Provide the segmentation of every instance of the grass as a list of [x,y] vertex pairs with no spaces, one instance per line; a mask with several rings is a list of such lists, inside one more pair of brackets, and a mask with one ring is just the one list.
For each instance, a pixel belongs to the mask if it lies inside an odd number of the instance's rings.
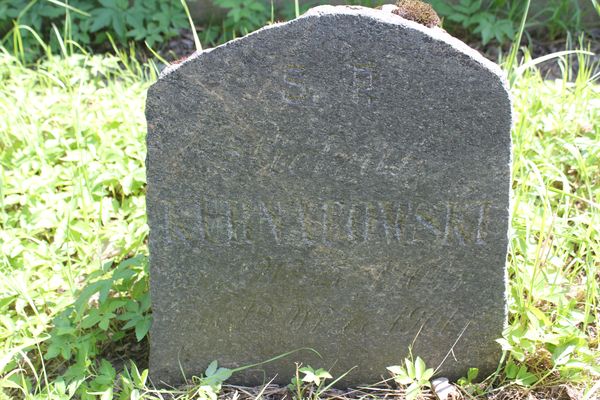
[[[151,319],[148,292],[145,204],[144,145],[145,125],[143,113],[146,89],[157,78],[154,66],[139,64],[125,52],[112,56],[94,56],[66,51],[63,56],[46,56],[34,66],[24,65],[19,56],[0,48],[0,398],[110,398],[213,397],[218,393],[256,398],[269,395],[294,395],[285,388],[221,388],[228,371],[216,370],[207,371],[189,387],[164,393],[153,391],[145,372],[145,339]],[[590,65],[582,54],[577,75],[554,81],[543,81],[536,69],[512,70],[515,116],[511,247],[509,256],[510,290],[509,302],[510,324],[500,342],[506,352],[498,373],[479,385],[466,378],[459,383],[465,398],[482,396],[551,397],[559,391],[588,400],[600,396],[599,304],[600,264],[600,87],[594,84]],[[403,386],[363,390],[345,396],[401,395]],[[296,391],[312,398],[332,395],[308,384]]]
[[[80,289],[102,279],[109,268],[108,260],[119,260],[146,253],[145,195],[143,107],[144,93],[148,85],[156,76],[152,68],[129,62],[123,63],[123,58],[76,55],[47,58],[34,68],[24,67],[18,58],[5,51],[0,51],[0,208],[0,360],[1,386],[29,392],[50,393],[55,390],[56,375],[73,374],[79,370],[98,375],[97,367],[88,363],[113,339],[119,340],[119,326],[125,325],[111,317],[107,325],[84,323],[100,299],[99,292],[89,294],[89,303],[66,316],[67,323],[57,333],[56,323],[81,295]],[[133,288],[119,295],[117,282],[112,286],[111,299],[139,301],[147,291],[147,278],[141,261],[136,276],[126,279],[128,284],[140,281],[134,295]],[[114,303],[122,316],[126,305]]]
[[535,375],[530,379],[533,386],[555,385],[565,380],[572,382],[585,382],[587,378],[597,380],[600,373],[598,342],[600,263],[600,87],[592,84],[592,69],[585,66],[585,56],[580,56],[582,63],[577,76],[554,81],[542,81],[537,71],[530,71],[517,78],[512,89],[516,113],[515,128],[513,132],[514,157],[513,170],[512,238],[509,258],[510,286],[509,308],[512,321],[501,342],[509,352],[506,370],[512,363],[524,365]]

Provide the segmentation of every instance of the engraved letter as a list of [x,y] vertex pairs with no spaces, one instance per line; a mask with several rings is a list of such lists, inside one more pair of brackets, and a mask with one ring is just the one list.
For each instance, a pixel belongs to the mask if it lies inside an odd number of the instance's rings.
[[366,104],[367,106],[371,106],[373,99],[373,72],[374,64],[356,64],[352,65],[353,71],[353,96],[355,104]]
[[[266,222],[269,228],[273,238],[276,244],[280,244],[280,239],[279,230],[276,221],[276,215],[268,210],[264,202],[259,202],[259,208],[261,219],[261,223]],[[279,202],[276,206],[280,215],[281,213]]]
[[299,104],[307,98],[307,91],[303,81],[304,77],[304,67],[299,65],[288,65],[285,70],[283,75],[283,79],[286,86],[283,93],[283,98],[286,103],[294,105]]

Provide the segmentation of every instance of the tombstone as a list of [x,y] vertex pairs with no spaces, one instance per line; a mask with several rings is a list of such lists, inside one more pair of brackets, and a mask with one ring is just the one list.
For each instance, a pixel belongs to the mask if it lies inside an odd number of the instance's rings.
[[168,68],[149,90],[146,109],[148,125],[147,192],[153,321],[150,337],[150,371],[154,384],[176,384],[201,374],[212,360],[231,368],[254,364],[299,348],[315,349],[320,357],[308,349],[234,375],[231,381],[255,386],[275,377],[275,382],[289,383],[297,363],[330,369],[334,377],[352,369],[340,385],[373,383],[388,375],[385,367],[401,363],[410,348],[431,367],[441,366],[437,375],[455,378],[465,375],[469,367],[478,367],[482,375],[495,370],[501,350],[494,339],[500,338],[506,318],[505,289],[511,152],[511,104],[501,69],[439,28],[427,28],[385,11],[362,8],[322,6],[291,22],[269,26],[247,36],[196,54],[181,64]]

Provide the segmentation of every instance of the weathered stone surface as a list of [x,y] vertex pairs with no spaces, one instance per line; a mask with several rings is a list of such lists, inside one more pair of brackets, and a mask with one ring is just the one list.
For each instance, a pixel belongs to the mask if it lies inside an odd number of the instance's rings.
[[331,369],[336,376],[357,365],[344,383],[373,383],[386,373],[385,367],[401,362],[413,340],[413,351],[435,368],[457,343],[439,373],[454,379],[475,366],[487,373],[496,366],[500,349],[494,340],[500,336],[505,319],[505,264],[507,245],[510,167],[510,99],[498,68],[438,28],[429,29],[386,12],[355,7],[319,7],[293,22],[276,25],[195,56],[166,72],[148,92],[148,216],[150,228],[151,286],[154,322],[151,332],[150,369],[154,382],[181,382],[180,364],[188,377],[200,374],[214,358],[230,368],[254,363],[300,347],[315,348],[324,358],[305,351],[233,377],[234,381],[256,384],[278,373],[276,381],[289,382],[296,361]]

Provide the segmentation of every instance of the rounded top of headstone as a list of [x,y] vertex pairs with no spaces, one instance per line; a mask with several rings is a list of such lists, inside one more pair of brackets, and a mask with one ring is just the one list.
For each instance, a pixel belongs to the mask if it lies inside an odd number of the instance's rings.
[[[489,156],[477,150],[483,146],[505,156],[509,137],[503,135],[510,130],[511,108],[505,80],[499,67],[438,27],[429,28],[386,11],[352,6],[319,6],[290,22],[270,26],[218,47],[197,53],[184,62],[169,69],[148,91],[147,115],[164,115],[175,121],[171,125],[148,129],[148,149],[157,149],[171,162],[212,146],[198,144],[220,131],[235,141],[226,160],[213,160],[217,164],[229,162],[247,164],[238,174],[239,184],[254,194],[261,185],[284,185],[285,179],[295,178],[294,190],[300,193],[323,177],[321,168],[310,168],[309,153],[316,150],[323,166],[329,158],[339,167],[352,165],[352,174],[342,174],[319,189],[322,196],[332,196],[341,190],[355,190],[365,196],[377,190],[369,182],[379,179],[394,188],[413,187],[417,196],[451,197],[461,201],[471,195],[460,183],[441,190],[446,180],[461,182],[467,179],[486,181],[489,171],[476,166]],[[281,163],[282,157],[293,157],[288,148],[281,155],[247,154],[247,148],[238,149],[238,145],[260,138],[261,131],[272,135],[268,141],[304,141],[307,146],[323,141],[323,149],[314,148],[281,166],[266,165],[268,157],[276,157],[275,164]],[[389,143],[399,145],[420,136],[421,142],[414,152],[390,154]],[[223,175],[230,172],[228,165],[208,170],[216,187],[220,187]],[[333,151],[334,145],[352,146],[356,145],[352,152]],[[421,179],[404,172],[410,167],[429,178]],[[193,134],[198,126],[204,133]]]
[[[404,18],[386,8],[382,9],[375,9],[359,6],[336,6],[324,5],[312,8],[300,17],[288,22],[278,23],[266,26],[241,38],[235,39],[222,45],[196,52],[178,64],[174,64],[167,67],[160,73],[160,79],[202,57],[215,51],[219,51],[242,45],[245,41],[266,40],[272,35],[277,35],[281,30],[285,30],[288,26],[299,25],[305,25],[306,30],[298,39],[298,45],[302,45],[306,41],[313,39],[327,40],[327,37],[320,37],[319,25],[324,25],[340,19],[348,19],[348,24],[359,29],[356,25],[364,24],[375,29],[381,29],[372,25],[385,25],[403,30],[409,30],[423,35],[422,39],[426,42],[434,41],[446,44],[449,51],[464,55],[471,60],[499,77],[506,89],[507,85],[505,75],[498,65],[489,60],[473,49],[438,26],[428,27],[419,23]],[[382,31],[381,41],[388,39],[382,35],[390,33]],[[299,29],[294,33],[302,33]],[[343,30],[339,33],[343,35]]]

